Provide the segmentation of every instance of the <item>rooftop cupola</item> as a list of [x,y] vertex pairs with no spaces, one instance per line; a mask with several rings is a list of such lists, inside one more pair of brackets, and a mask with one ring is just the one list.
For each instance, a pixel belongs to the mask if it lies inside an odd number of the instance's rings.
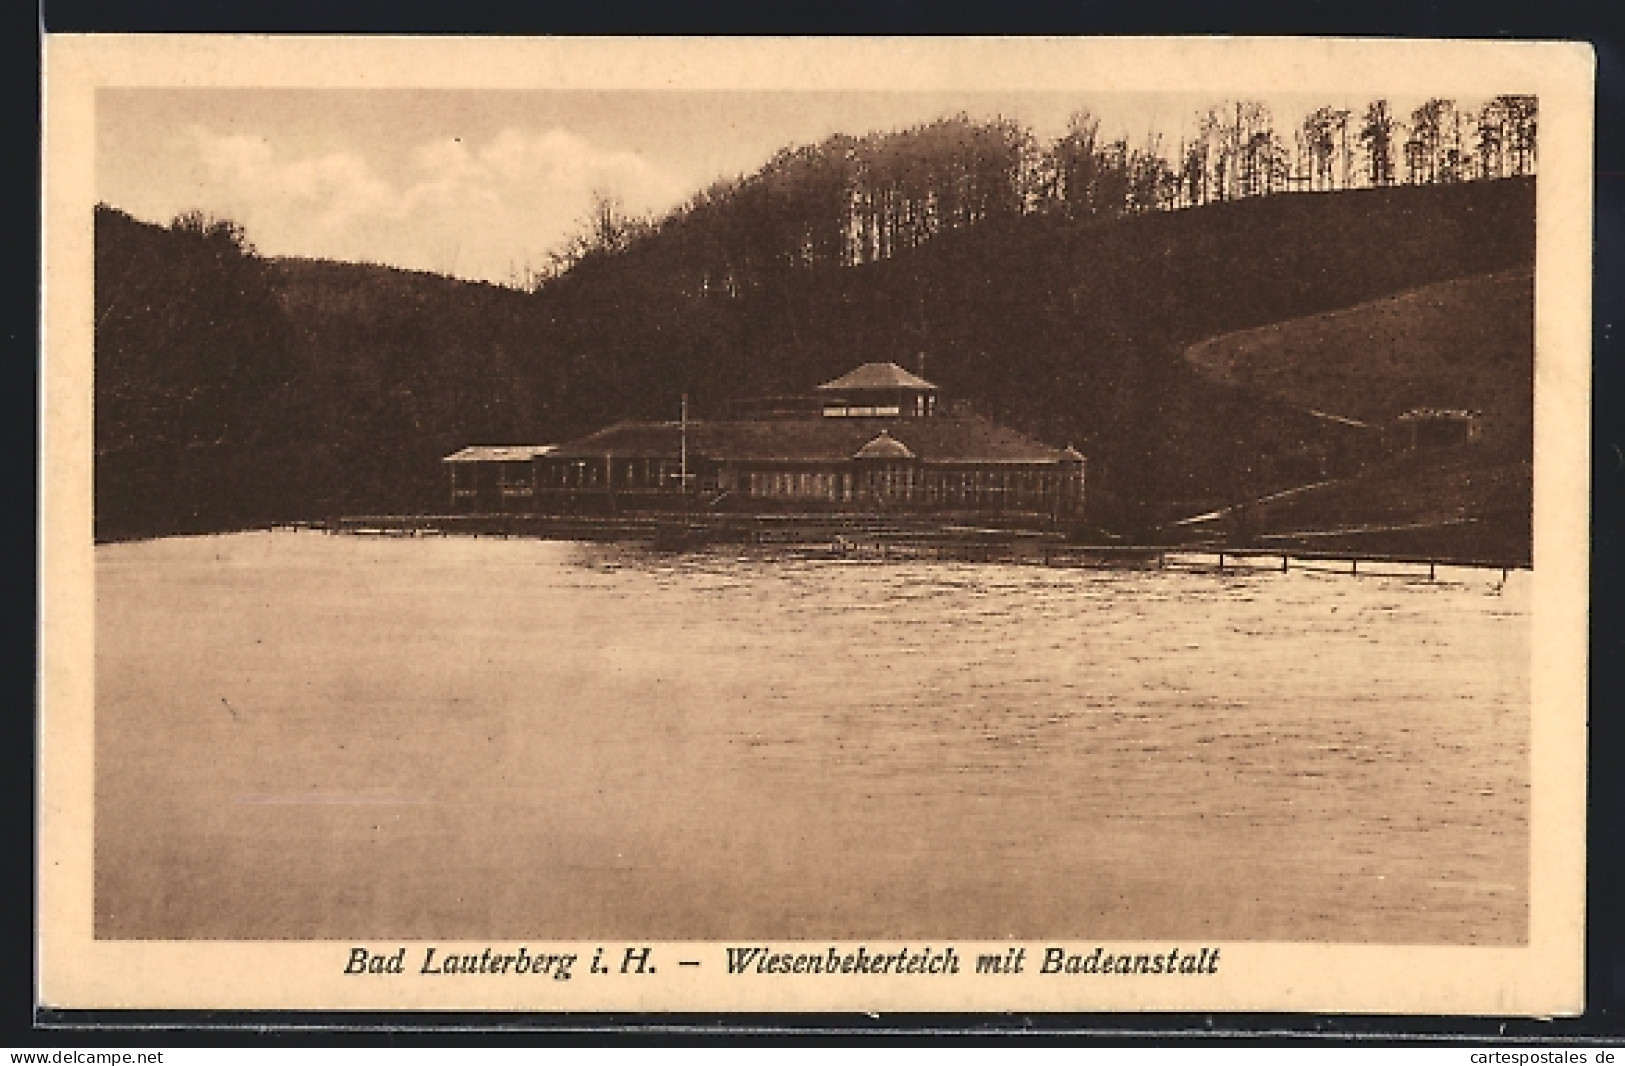
[[869,362],[840,377],[816,387],[822,402],[822,412],[825,417],[926,417],[935,413],[938,387],[892,362]]
[[888,430],[883,429],[880,433],[868,442],[854,454],[854,458],[860,460],[911,460],[916,458],[915,453],[904,444],[891,436]]

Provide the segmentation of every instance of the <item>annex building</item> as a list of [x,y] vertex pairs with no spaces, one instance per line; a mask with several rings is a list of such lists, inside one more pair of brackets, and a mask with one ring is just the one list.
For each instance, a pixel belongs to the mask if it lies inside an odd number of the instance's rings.
[[1086,459],[1073,448],[1057,449],[973,414],[943,412],[936,386],[892,363],[869,363],[816,388],[811,396],[743,406],[750,415],[722,420],[625,421],[557,446],[471,447],[445,457],[452,474],[452,510],[465,513],[591,513],[689,508],[731,511],[926,511],[1024,514],[1048,520],[1077,520],[1083,510]]

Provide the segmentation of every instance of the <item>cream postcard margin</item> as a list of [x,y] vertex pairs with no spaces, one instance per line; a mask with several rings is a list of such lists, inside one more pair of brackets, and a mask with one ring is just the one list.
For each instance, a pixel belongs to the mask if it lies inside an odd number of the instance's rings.
[[[545,1011],[1266,1011],[1561,1015],[1583,1010],[1593,56],[1588,45],[1567,43],[1222,39],[569,39],[149,37],[52,36],[45,45],[42,520],[38,1000],[56,1008],[471,1009]],[[705,963],[631,981],[384,981],[343,976],[350,945],[341,943],[97,941],[92,936],[93,835],[92,288],[95,91],[100,86],[398,87],[524,90],[914,90],[1269,93],[1332,92],[1465,96],[1528,92],[1540,98],[1540,173],[1537,185],[1536,388],[1530,942],[1518,949],[1223,942],[1223,971],[1198,983],[1125,979],[1085,981],[1028,973],[992,980],[884,981],[858,976],[727,976],[722,944],[683,944],[680,951]],[[1006,943],[958,943],[961,956],[1006,949]],[[657,955],[674,958],[680,946],[653,944]],[[607,955],[649,945],[604,944]]]

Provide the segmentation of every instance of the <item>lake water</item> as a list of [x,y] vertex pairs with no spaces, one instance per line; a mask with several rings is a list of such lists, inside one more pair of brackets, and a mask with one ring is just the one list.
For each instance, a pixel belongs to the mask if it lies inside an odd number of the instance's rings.
[[1300,571],[1241,574],[1105,571],[1025,565],[823,559],[722,549],[676,554],[548,541],[457,538],[388,539],[279,531],[97,547],[96,926],[99,937],[396,939],[1041,938],[1515,944],[1527,937],[1529,574],[1454,570],[1437,581]]

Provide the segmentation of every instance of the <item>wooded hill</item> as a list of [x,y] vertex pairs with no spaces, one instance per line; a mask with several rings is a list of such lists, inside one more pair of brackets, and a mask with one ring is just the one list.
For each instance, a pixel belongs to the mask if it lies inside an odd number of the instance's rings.
[[[233,226],[192,217],[165,230],[104,207],[97,212],[97,537],[110,538],[231,528],[268,521],[443,508],[446,488],[439,457],[467,443],[542,443],[575,437],[621,417],[674,417],[685,391],[697,416],[720,414],[732,397],[803,391],[866,360],[895,360],[925,375],[984,414],[1057,445],[1074,444],[1090,457],[1092,519],[1105,528],[1140,534],[1180,514],[1261,493],[1281,482],[1269,456],[1304,445],[1302,413],[1277,385],[1215,380],[1183,357],[1189,346],[1221,334],[1323,314],[1440,281],[1533,267],[1533,179],[1506,179],[1250,198],[1100,220],[1057,212],[997,215],[866,262],[735,254],[752,239],[744,203],[721,197],[659,229],[586,257],[532,293],[367,265],[260,258]],[[1344,361],[1391,359],[1386,342],[1348,337]],[[722,276],[695,266],[722,261],[750,264]]]

